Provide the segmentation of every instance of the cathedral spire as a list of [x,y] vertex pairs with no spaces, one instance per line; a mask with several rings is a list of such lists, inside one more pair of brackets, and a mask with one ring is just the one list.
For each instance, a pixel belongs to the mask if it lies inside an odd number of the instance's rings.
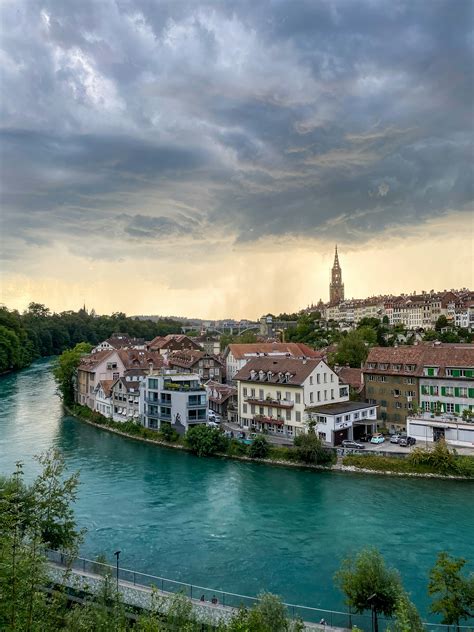
[[337,243],[335,249],[335,254],[333,267],[331,272],[330,295],[330,304],[334,305],[338,304],[344,300],[344,285],[342,282],[342,272],[338,258]]

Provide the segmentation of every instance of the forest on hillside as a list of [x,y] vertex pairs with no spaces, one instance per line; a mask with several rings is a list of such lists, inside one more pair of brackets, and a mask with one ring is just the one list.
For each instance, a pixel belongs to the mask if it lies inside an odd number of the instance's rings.
[[150,340],[157,336],[181,332],[181,323],[170,319],[162,319],[156,322],[128,317],[123,313],[99,316],[82,309],[76,312],[72,311],[53,313],[44,305],[32,302],[23,313],[0,306],[0,373],[26,367],[38,358],[59,354],[81,342],[86,342],[95,345],[118,332],[126,333],[130,336]]

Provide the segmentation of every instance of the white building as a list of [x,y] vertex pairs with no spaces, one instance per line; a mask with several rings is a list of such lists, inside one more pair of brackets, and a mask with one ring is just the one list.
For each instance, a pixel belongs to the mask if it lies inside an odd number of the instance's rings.
[[466,447],[474,447],[474,423],[463,419],[462,417],[452,414],[437,415],[439,414],[425,413],[407,418],[407,431],[408,435],[416,438],[419,443],[431,443],[443,439],[449,444],[453,446]]
[[276,358],[322,358],[322,354],[302,343],[273,343],[229,344],[224,355],[226,364],[226,379],[229,384],[233,380],[235,376],[250,360],[261,357]]
[[115,380],[102,380],[98,382],[95,388],[95,398],[94,403],[96,412],[100,413],[102,415],[107,418],[112,418],[112,411],[111,388]]
[[332,446],[336,446],[341,444],[343,440],[357,440],[361,435],[369,433],[372,434],[376,431],[377,425],[377,408],[375,405],[358,402],[345,401],[339,403],[331,404],[324,406],[308,407],[305,413],[306,422],[312,421],[316,423],[315,431],[322,441]]
[[238,423],[245,430],[263,430],[269,433],[281,434],[291,438],[308,430],[303,420],[306,407],[318,404],[327,404],[349,400],[349,386],[339,382],[339,377],[324,361],[316,359],[301,359],[269,355],[264,357],[256,357],[248,361],[235,376],[238,398]]
[[199,375],[190,373],[180,373],[171,371],[147,375],[140,390],[140,409],[144,426],[153,429],[160,429],[163,423],[169,424],[178,432],[182,434],[193,425],[207,422],[207,396],[205,387],[201,384]]

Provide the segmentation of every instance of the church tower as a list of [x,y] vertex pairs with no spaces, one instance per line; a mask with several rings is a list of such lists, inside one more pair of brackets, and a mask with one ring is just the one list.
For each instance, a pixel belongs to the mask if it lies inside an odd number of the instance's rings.
[[335,253],[335,257],[334,262],[331,273],[330,294],[330,305],[336,305],[344,300],[344,285],[342,282],[342,273],[338,257],[337,246],[336,244]]

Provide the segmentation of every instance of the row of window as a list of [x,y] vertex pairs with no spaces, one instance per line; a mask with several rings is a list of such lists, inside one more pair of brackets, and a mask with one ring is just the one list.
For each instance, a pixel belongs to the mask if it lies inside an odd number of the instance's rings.
[[440,387],[436,385],[435,386],[421,385],[421,391],[422,395],[427,395],[436,396],[440,395],[449,397],[474,398],[474,388],[462,387],[442,386]]
[[388,370],[390,368],[395,371],[399,371],[403,370],[407,372],[414,372],[416,368],[416,364],[404,364],[398,363],[394,364],[384,363],[379,363],[370,362],[368,365],[368,369]]
[[[271,407],[257,406],[251,403],[250,408],[250,414],[254,415],[258,414],[263,416],[274,417],[274,409]],[[286,421],[292,421],[292,411],[289,409],[282,411],[279,409],[275,409],[275,414],[278,419],[283,419],[283,413]],[[301,411],[295,411],[295,422],[301,422]],[[248,404],[244,403],[242,406],[242,410],[243,414],[248,414]]]
[[[248,397],[257,399],[261,400],[265,400],[267,396],[273,399],[274,395],[269,393],[265,396],[264,389],[259,389],[257,397],[255,388],[251,388],[243,387],[243,397]],[[301,393],[294,393],[294,400],[297,404],[301,403]],[[292,393],[290,392],[285,392],[284,395],[285,395],[283,399],[286,401],[292,401],[291,397]],[[276,391],[276,400],[282,400],[282,391]]]
[[456,413],[461,414],[463,410],[473,408],[466,405],[459,404],[455,404],[450,402],[444,402],[422,401],[422,407],[426,412],[441,413],[445,412],[448,413]]
[[[388,379],[387,376],[373,375],[369,375],[366,377],[367,381],[387,382]],[[410,377],[407,377],[403,378],[403,383],[406,384],[411,385],[415,384],[415,378]],[[398,377],[396,378],[392,378],[392,381],[399,382],[400,378]]]

